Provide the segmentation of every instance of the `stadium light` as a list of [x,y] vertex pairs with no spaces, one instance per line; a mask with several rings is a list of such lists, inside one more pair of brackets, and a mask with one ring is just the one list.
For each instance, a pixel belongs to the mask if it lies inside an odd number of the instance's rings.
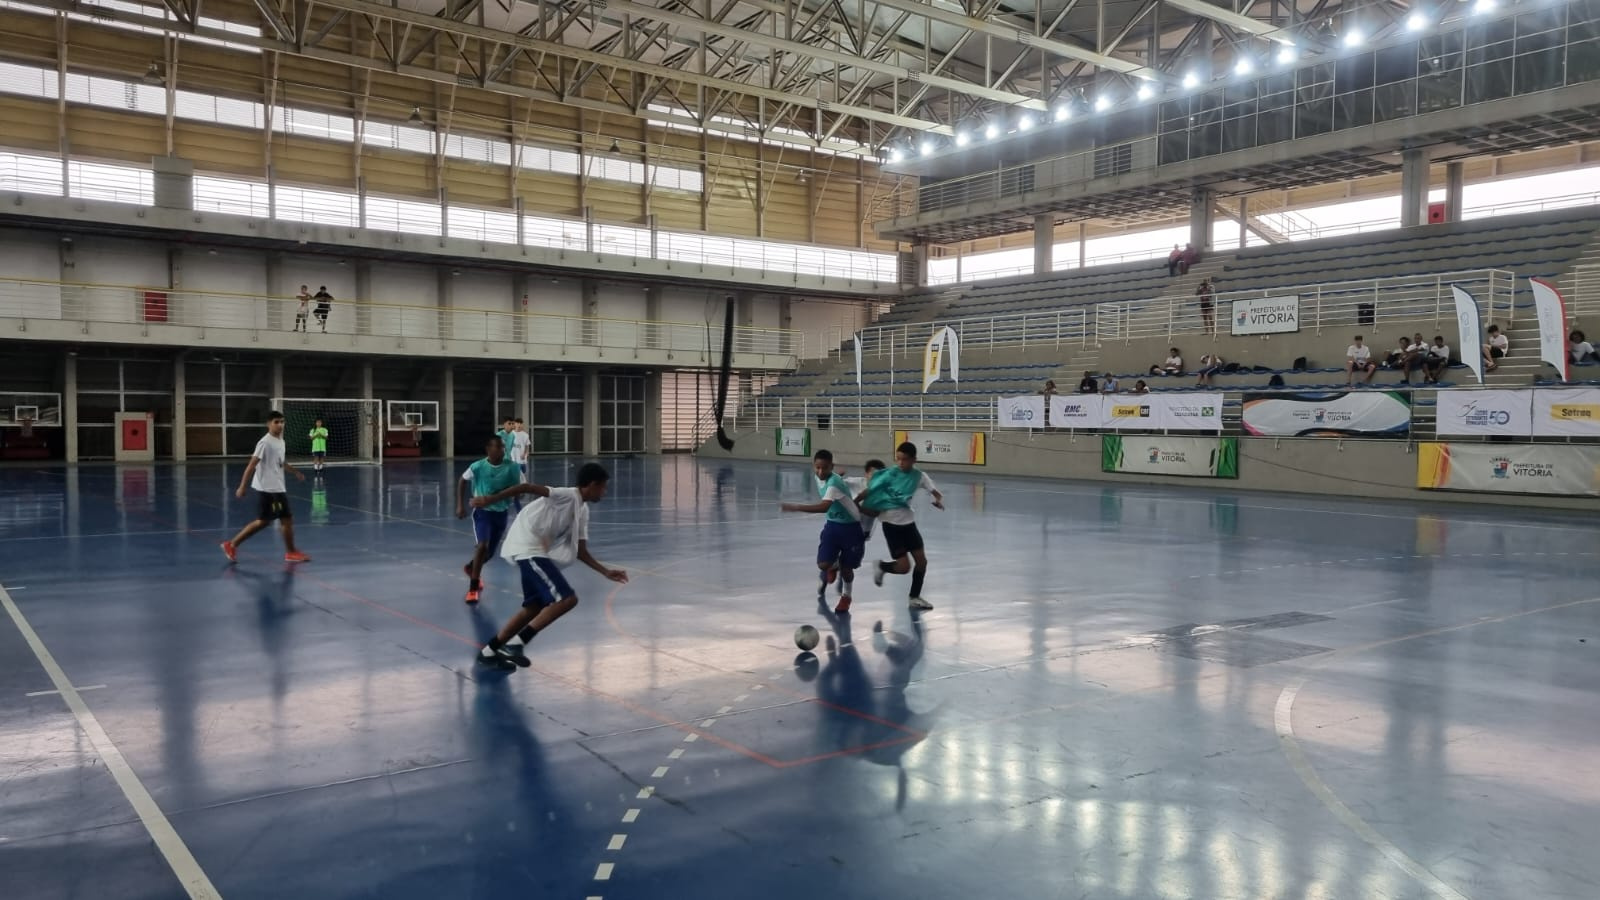
[[1473,9],[1473,13],[1477,15],[1482,15],[1494,10],[1497,5],[1496,0],[1477,0]]
[[1153,89],[1148,83],[1144,83],[1139,86],[1136,95],[1140,101],[1147,100],[1153,95]]
[[1105,95],[1100,95],[1094,102],[1094,110],[1102,112],[1106,110],[1111,106],[1111,101],[1109,97]]
[[889,152],[889,163],[901,163],[904,159],[904,155],[899,148],[892,148]]
[[991,123],[984,129],[984,136],[986,139],[993,140],[999,137],[1001,131],[996,123]]
[[936,148],[934,142],[931,140],[925,140],[921,143],[920,150],[921,156],[926,157],[932,155]]
[[1281,65],[1286,65],[1291,64],[1297,60],[1298,56],[1298,50],[1291,44],[1284,44],[1277,52],[1275,58],[1277,63]]
[[970,141],[969,135],[965,131],[956,133],[955,140],[956,147],[966,147]]
[[1182,80],[1182,86],[1186,89],[1192,89],[1199,85],[1199,78],[1197,74],[1191,71],[1185,74]]
[[1034,123],[1033,117],[1028,114],[1023,114],[1018,121],[1018,131],[1028,131],[1033,127]]
[[1346,33],[1343,39],[1343,45],[1348,48],[1353,48],[1361,46],[1364,42],[1365,38],[1359,28],[1353,28]]
[[1064,103],[1057,107],[1054,113],[1054,121],[1059,123],[1066,121],[1071,118],[1072,112],[1070,106]]
[[1239,58],[1234,67],[1234,74],[1241,76],[1248,76],[1254,71],[1254,63],[1250,57],[1246,56]]
[[1426,15],[1420,11],[1414,11],[1408,17],[1406,21],[1406,27],[1409,32],[1419,32],[1424,30],[1429,26],[1429,21]]

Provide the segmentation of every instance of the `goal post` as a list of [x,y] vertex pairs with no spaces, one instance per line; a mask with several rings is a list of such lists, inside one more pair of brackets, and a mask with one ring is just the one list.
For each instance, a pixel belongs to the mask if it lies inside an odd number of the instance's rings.
[[327,431],[325,464],[378,464],[382,462],[381,446],[382,432],[382,401],[344,398],[274,398],[272,404],[285,415],[284,437],[288,460],[292,463],[309,462],[313,457],[314,438],[312,432],[319,420]]

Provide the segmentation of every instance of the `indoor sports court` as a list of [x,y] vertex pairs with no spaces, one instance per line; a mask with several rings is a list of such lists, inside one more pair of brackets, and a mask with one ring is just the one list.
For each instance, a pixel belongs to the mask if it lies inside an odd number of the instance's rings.
[[[252,514],[232,493],[240,465],[0,468],[0,562],[8,620],[0,631],[1,860],[11,898],[226,896],[230,897],[490,897],[512,892],[555,898],[983,896],[1432,898],[1589,896],[1600,872],[1586,846],[1596,829],[1593,694],[1600,686],[1596,526],[1584,515],[936,472],[948,510],[917,509],[929,550],[928,613],[907,610],[904,576],[858,587],[853,613],[838,617],[816,603],[815,516],[780,514],[780,500],[813,496],[808,465],[666,457],[611,461],[611,493],[594,508],[589,542],[597,557],[631,574],[627,587],[574,571],[580,606],[528,647],[533,667],[507,674],[476,668],[472,654],[516,602],[510,566],[494,561],[478,609],[460,601],[469,531],[452,516],[454,467],[430,461],[330,468],[320,481],[290,484],[307,564],[285,565],[277,539],[262,535],[230,568],[216,544]],[[565,484],[578,459],[538,458],[533,479]],[[805,623],[826,636],[814,656],[799,654],[790,638]]]

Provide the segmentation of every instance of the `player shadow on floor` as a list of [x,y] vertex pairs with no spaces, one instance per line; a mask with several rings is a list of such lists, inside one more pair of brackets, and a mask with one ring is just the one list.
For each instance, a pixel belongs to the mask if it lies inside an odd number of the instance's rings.
[[256,572],[234,565],[224,569],[224,576],[245,590],[254,601],[262,651],[271,666],[270,688],[276,706],[287,694],[293,647],[287,636],[289,621],[297,612],[293,599],[295,566],[285,564],[280,572],[273,574]]
[[923,714],[912,710],[905,696],[914,672],[923,657],[925,645],[920,613],[911,613],[911,635],[885,630],[881,621],[874,623],[871,640],[872,648],[888,662],[886,684],[874,686],[852,635],[851,616],[834,614],[823,601],[818,608],[834,631],[825,641],[826,662],[817,678],[817,698],[830,706],[850,711],[824,717],[818,744],[833,749],[869,747],[855,756],[874,764],[895,768],[897,775],[896,811],[902,811],[907,800],[907,777],[903,761],[905,754],[925,739],[933,725],[937,710]]

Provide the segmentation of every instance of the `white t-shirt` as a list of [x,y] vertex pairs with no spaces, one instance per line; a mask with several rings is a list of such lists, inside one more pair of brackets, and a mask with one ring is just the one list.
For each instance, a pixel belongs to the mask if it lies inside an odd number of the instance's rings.
[[1451,352],[1448,345],[1442,346],[1428,346],[1428,354],[1430,358],[1448,361]]
[[1370,360],[1371,353],[1370,346],[1364,345],[1350,345],[1347,349],[1347,359],[1360,363],[1364,363]]
[[1102,383],[1102,393],[1116,393],[1118,390],[1118,381],[1113,377],[1106,377]]
[[520,430],[514,433],[510,454],[512,461],[519,464],[526,462],[530,443],[530,438],[527,432]]
[[1182,358],[1178,356],[1167,357],[1164,368],[1180,369],[1181,371],[1183,364]]
[[1407,353],[1417,353],[1425,350],[1427,345],[1421,342],[1409,342],[1405,348]]
[[579,542],[587,540],[589,508],[576,487],[551,488],[549,497],[540,497],[516,516],[502,542],[501,556],[510,562],[537,557],[547,558],[563,567],[576,560]]
[[[915,523],[915,516],[913,511],[909,506],[904,508],[896,508],[881,511],[879,517],[885,524],[904,525]],[[935,489],[934,483],[924,471],[917,490],[926,490],[931,494]]]
[[260,439],[251,456],[258,461],[252,477],[252,486],[254,490],[264,493],[286,493],[286,487],[284,471],[285,457],[285,442],[280,438],[267,434]]
[[1490,347],[1499,349],[1503,352],[1508,351],[1508,339],[1506,335],[1502,333],[1490,338],[1488,343]]
[[847,493],[835,485],[824,488],[825,481],[818,479],[817,486],[823,500],[841,503],[847,512],[859,521],[862,516],[854,500],[854,494]]
[[[867,486],[867,480],[865,476],[843,478],[855,496],[865,491]],[[859,508],[857,509],[863,530],[866,536],[870,538],[876,523],[876,517],[860,513]]]

